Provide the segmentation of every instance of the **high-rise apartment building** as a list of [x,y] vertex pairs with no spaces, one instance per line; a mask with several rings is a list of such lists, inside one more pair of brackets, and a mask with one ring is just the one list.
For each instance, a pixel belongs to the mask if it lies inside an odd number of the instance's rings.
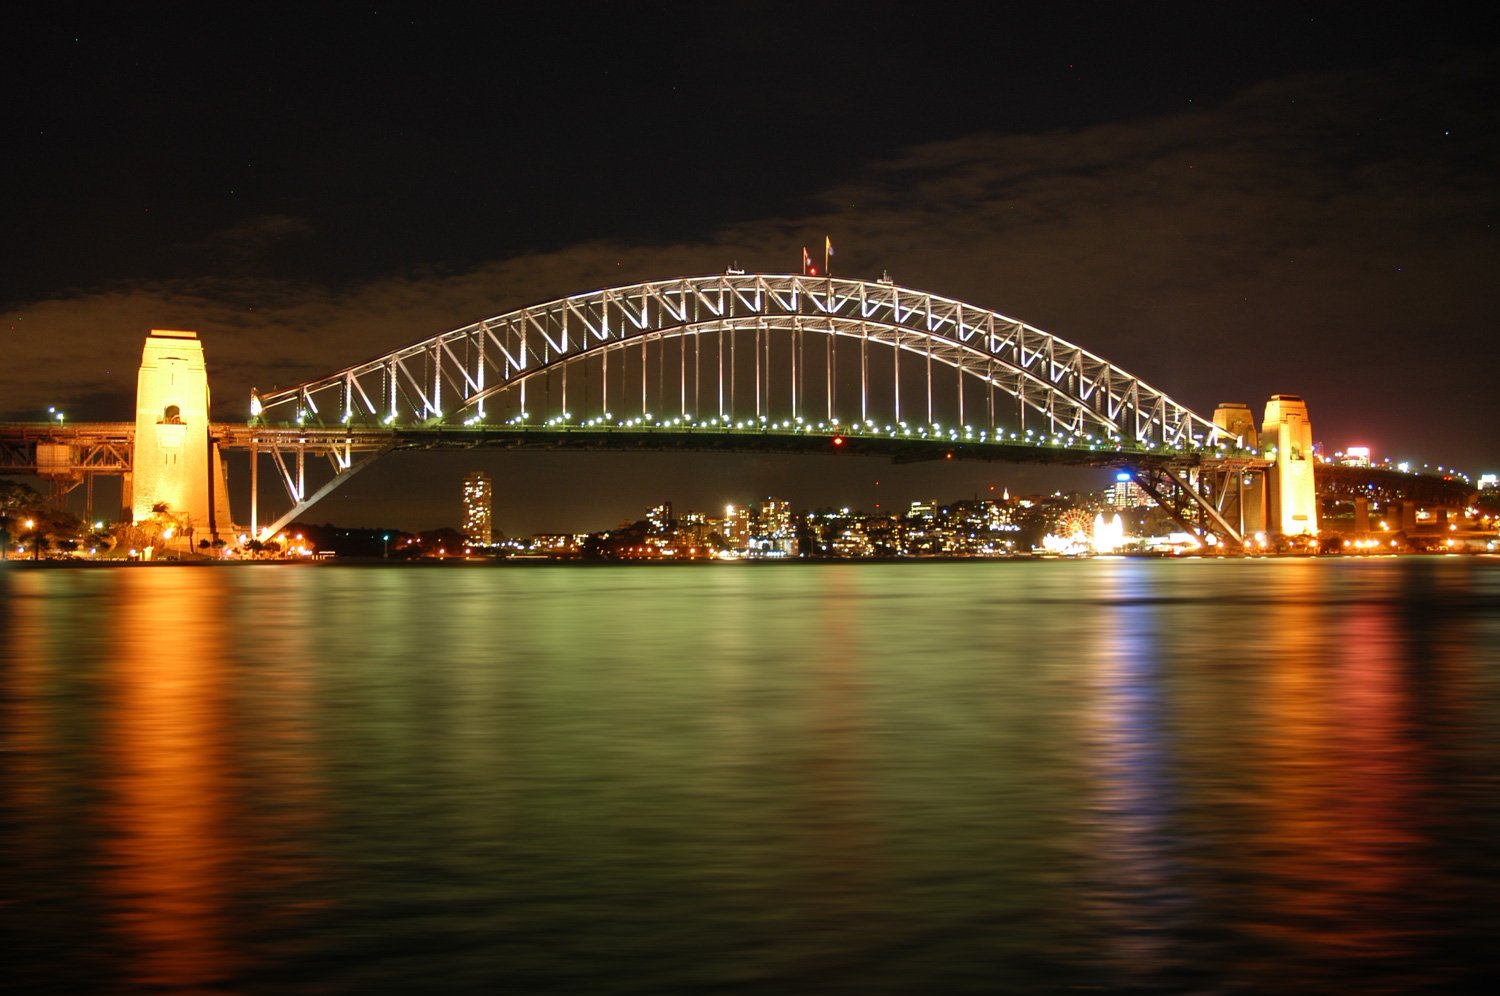
[[646,516],[646,521],[653,535],[664,535],[669,532],[674,522],[672,502],[664,502],[649,509]]
[[463,488],[463,533],[467,544],[471,546],[489,546],[493,541],[492,520],[492,482],[486,473],[475,470],[465,478]]

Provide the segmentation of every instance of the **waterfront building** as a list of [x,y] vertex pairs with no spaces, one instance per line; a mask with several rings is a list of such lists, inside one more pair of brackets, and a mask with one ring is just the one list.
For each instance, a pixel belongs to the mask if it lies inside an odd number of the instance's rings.
[[862,517],[841,517],[836,523],[828,542],[828,549],[832,555],[843,558],[866,558],[875,555],[875,548],[869,537],[866,520]]
[[588,538],[588,534],[546,533],[532,535],[528,551],[533,554],[552,556],[571,556],[579,553]]

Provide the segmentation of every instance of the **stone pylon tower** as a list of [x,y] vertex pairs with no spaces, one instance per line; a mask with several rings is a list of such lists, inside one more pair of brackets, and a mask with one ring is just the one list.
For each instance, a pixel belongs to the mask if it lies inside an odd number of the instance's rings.
[[[1239,525],[1245,536],[1266,531],[1266,476],[1261,473],[1241,473],[1235,495],[1238,502]],[[1255,450],[1260,446],[1259,435],[1252,410],[1244,403],[1224,402],[1216,408],[1213,418],[1214,424],[1239,439],[1244,449]]]
[[1317,535],[1317,504],[1312,437],[1306,402],[1301,397],[1277,393],[1268,401],[1261,436],[1262,448],[1274,461],[1268,472],[1266,529],[1284,536]]
[[232,529],[224,470],[219,452],[209,439],[209,393],[203,349],[194,331],[152,330],[145,343],[138,379],[135,441],[131,474],[126,477],[124,504],[135,521],[149,517],[156,505],[164,503],[171,512],[187,516],[198,536],[210,536]]
[[1225,402],[1218,405],[1213,416],[1214,424],[1232,435],[1240,438],[1244,447],[1248,449],[1258,449],[1258,434],[1252,411],[1247,404],[1232,402]]

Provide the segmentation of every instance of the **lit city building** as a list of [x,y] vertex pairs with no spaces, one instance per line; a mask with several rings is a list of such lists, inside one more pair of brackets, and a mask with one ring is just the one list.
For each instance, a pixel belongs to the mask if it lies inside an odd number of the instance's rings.
[[710,545],[710,537],[715,531],[713,522],[702,513],[689,510],[677,519],[675,531],[678,545],[686,547],[690,552],[699,550],[707,551]]
[[1106,500],[1109,505],[1118,508],[1152,507],[1155,503],[1133,478],[1130,473],[1122,471],[1116,474],[1115,482],[1107,494]]
[[728,505],[726,507],[721,532],[730,550],[742,550],[748,545],[751,531],[751,518],[750,509],[746,506]]
[[752,557],[765,558],[783,558],[796,557],[799,552],[798,540],[790,502],[774,498],[767,498],[759,507],[755,516],[754,531],[749,540],[747,554]]
[[463,486],[463,532],[465,541],[469,546],[488,547],[493,541],[492,522],[492,481],[486,473],[475,470],[465,478]]
[[776,536],[788,534],[794,530],[790,502],[768,497],[760,506],[756,520],[760,534]]
[[910,503],[907,513],[902,518],[902,526],[900,534],[900,546],[903,552],[909,555],[928,556],[943,552],[935,527],[937,506],[934,500],[923,501],[915,500]]
[[832,555],[845,558],[862,558],[874,556],[877,551],[870,538],[866,522],[862,519],[846,520],[829,544],[829,550]]
[[673,513],[673,507],[671,502],[664,502],[653,507],[647,512],[646,520],[653,534],[661,535],[669,532],[674,522]]
[[587,534],[548,533],[533,535],[529,546],[530,553],[554,556],[570,556],[578,553],[582,547],[583,541],[587,538]]

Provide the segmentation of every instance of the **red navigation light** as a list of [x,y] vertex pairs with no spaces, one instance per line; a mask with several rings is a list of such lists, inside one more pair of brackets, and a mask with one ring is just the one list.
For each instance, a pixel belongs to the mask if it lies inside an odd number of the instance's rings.
[[815,266],[810,266],[808,271],[810,275],[817,275],[818,272]]
[[832,444],[836,447],[841,447],[844,443],[844,438],[841,436],[835,436],[832,440]]

